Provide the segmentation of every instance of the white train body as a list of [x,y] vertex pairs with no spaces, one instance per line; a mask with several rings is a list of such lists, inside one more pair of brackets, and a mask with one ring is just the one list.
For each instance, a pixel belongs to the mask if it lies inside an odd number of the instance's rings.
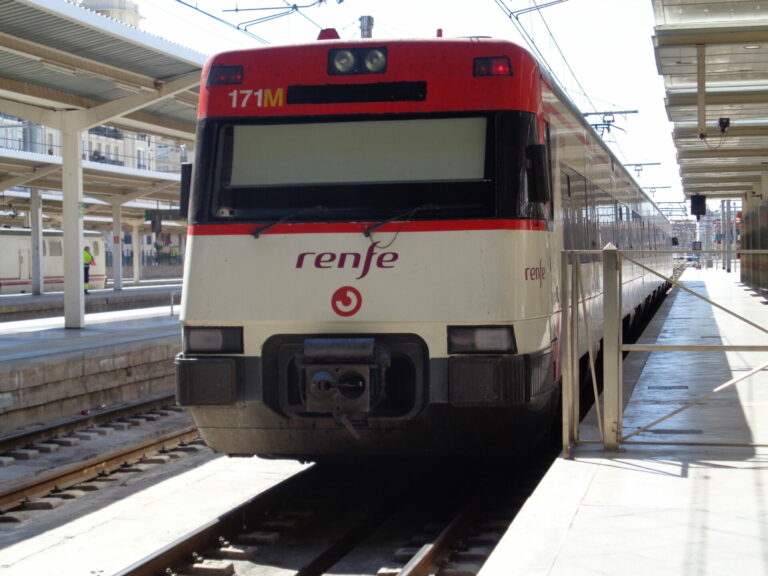
[[[32,293],[32,257],[31,236],[29,228],[0,228],[0,294]],[[44,292],[64,291],[63,232],[56,230],[44,230],[43,235],[43,262]],[[85,245],[89,245],[97,263],[90,268],[89,277],[90,289],[104,289],[106,279],[104,243],[99,232],[84,232]]]

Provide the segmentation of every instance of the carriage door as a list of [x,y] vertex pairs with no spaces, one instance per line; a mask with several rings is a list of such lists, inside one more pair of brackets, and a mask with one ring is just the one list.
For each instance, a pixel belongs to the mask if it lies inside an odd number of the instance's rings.
[[26,248],[19,249],[19,279],[23,281],[31,281],[31,253],[30,249]]

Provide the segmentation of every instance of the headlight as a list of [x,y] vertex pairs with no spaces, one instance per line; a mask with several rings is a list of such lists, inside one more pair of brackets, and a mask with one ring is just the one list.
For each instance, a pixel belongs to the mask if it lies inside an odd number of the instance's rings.
[[338,50],[333,57],[333,69],[340,74],[347,74],[353,71],[355,67],[356,61],[354,54],[348,50]]
[[380,73],[386,66],[386,57],[382,51],[377,49],[375,49],[368,52],[365,56],[364,64],[367,70],[372,73]]
[[448,353],[453,354],[481,354],[496,353],[513,354],[517,352],[514,330],[512,326],[448,326]]
[[185,353],[243,353],[243,331],[242,327],[184,327],[183,334],[183,349]]

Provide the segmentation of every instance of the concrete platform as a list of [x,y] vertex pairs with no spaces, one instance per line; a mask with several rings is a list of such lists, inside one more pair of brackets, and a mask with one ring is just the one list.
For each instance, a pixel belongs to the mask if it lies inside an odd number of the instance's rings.
[[[170,310],[172,300],[178,310],[182,289],[181,280],[164,280],[161,284],[154,282],[143,282],[137,285],[128,285],[117,291],[110,288],[89,291],[85,298],[85,313],[110,312],[120,310],[166,306]],[[40,295],[24,294],[4,295],[0,296],[0,323],[13,321],[64,316],[64,292],[53,292]]]
[[223,514],[307,467],[293,461],[268,461],[255,458],[237,460],[208,453],[191,456],[172,466],[160,465],[139,474],[129,474],[94,493],[62,503],[54,510],[25,512],[28,517],[20,524],[0,524],[0,572],[5,576],[55,576],[112,575],[126,569],[141,559]]
[[0,434],[39,423],[48,423],[73,416],[102,405],[110,406],[146,397],[172,393],[175,389],[175,368],[172,360],[181,349],[181,331],[178,314],[170,315],[170,305],[157,308],[118,311],[86,315],[86,327],[82,329],[65,329],[63,317],[0,323]]
[[[604,452],[599,445],[577,444],[572,460],[558,459],[520,512],[479,576],[604,576],[768,575],[768,372],[764,370],[631,439],[617,452]],[[634,390],[625,392],[628,403],[624,418],[624,434],[628,434],[768,360],[768,352],[634,352],[625,360],[625,388],[635,382]],[[677,288],[664,304],[640,342],[667,344],[768,344],[768,335]],[[687,269],[681,280],[686,286],[768,329],[768,301],[738,283],[738,272]],[[581,439],[596,439],[595,429],[583,428]],[[639,374],[626,374],[634,368]]]

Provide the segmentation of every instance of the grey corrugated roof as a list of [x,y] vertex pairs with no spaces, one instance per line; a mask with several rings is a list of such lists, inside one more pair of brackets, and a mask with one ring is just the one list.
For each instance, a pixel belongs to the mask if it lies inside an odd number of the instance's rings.
[[160,78],[179,75],[201,67],[205,59],[205,55],[147,33],[63,0],[0,0],[0,31],[58,49],[146,75]]
[[[105,122],[139,132],[152,133],[188,141],[194,140],[197,106],[197,82],[206,56],[64,0],[0,0],[0,112],[37,122],[49,110],[85,110],[138,94],[148,97],[144,107]],[[121,172],[106,165],[84,164],[84,192],[102,195],[134,194],[146,190],[148,197],[170,201],[178,199],[178,176],[129,170]],[[13,152],[0,148],[0,180],[7,182],[61,161],[58,157]],[[157,94],[156,87],[184,77],[189,87],[168,98],[150,101]],[[54,190],[61,187],[61,171],[49,171],[25,185]]]
[[[654,39],[658,69],[664,78],[666,89],[666,106],[669,118],[674,124],[673,138],[677,151],[684,193],[688,196],[701,194],[712,198],[749,197],[760,182],[768,160],[768,3],[755,0],[653,0],[657,24]],[[718,127],[721,118],[730,121],[729,129],[723,131]]]
[[[0,0],[0,77],[24,84],[25,90],[17,94],[2,92],[4,97],[25,102],[43,93],[52,108],[71,108],[79,103],[78,98],[84,99],[85,107],[127,96],[133,92],[151,89],[156,81],[166,82],[182,75],[199,72],[205,60],[205,55],[147,33],[63,0]],[[142,111],[176,123],[187,124],[191,138],[196,115],[196,88],[185,97],[180,97],[173,103],[166,101],[147,105]]]

